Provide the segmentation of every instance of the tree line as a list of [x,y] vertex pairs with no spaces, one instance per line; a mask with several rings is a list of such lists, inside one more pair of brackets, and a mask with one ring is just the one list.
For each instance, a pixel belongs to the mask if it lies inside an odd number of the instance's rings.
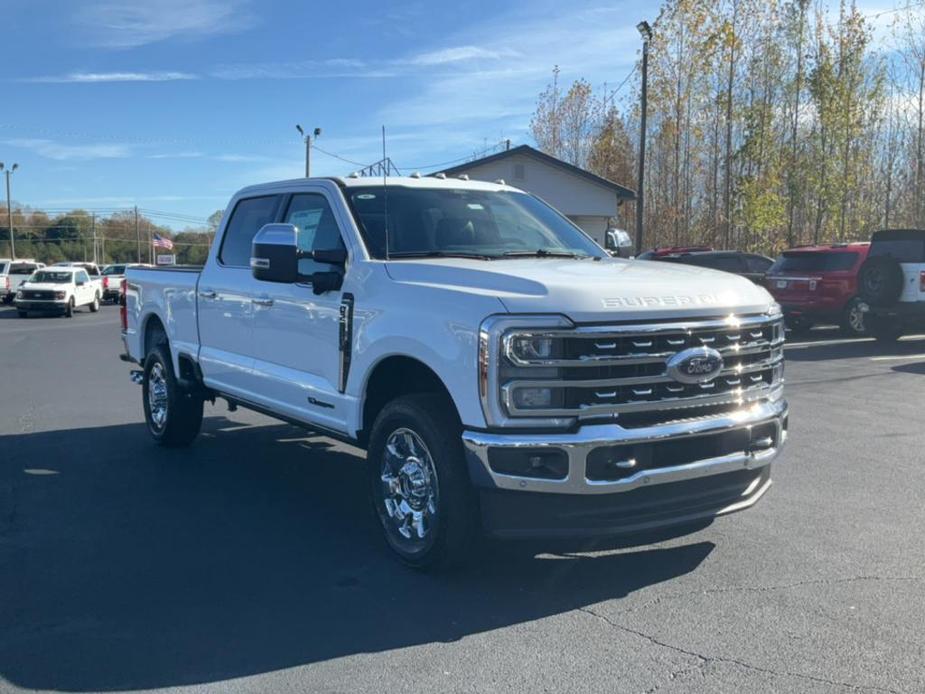
[[[40,210],[14,206],[12,218],[16,257],[33,259],[48,264],[63,261],[96,261],[101,265],[111,263],[152,262],[155,252],[152,248],[151,241],[155,233],[172,241],[174,245],[173,251],[158,249],[157,253],[174,253],[178,264],[204,265],[215,230],[221,219],[222,212],[218,211],[209,217],[207,225],[175,231],[140,212],[125,210],[102,215],[79,209],[53,215]],[[0,208],[0,257],[11,257],[7,208]]]
[[[888,227],[925,227],[925,3],[913,0],[899,9],[866,15],[846,0],[833,8],[821,0],[667,0],[661,5],[650,44],[644,226],[644,246],[701,244],[773,253],[798,244],[869,239],[872,230]],[[556,67],[551,84],[540,94],[530,128],[541,150],[635,189],[639,115],[639,65],[623,98],[606,88],[596,89],[584,78],[563,87]],[[874,41],[873,20],[889,23]],[[634,214],[629,204],[622,225],[632,229]]]

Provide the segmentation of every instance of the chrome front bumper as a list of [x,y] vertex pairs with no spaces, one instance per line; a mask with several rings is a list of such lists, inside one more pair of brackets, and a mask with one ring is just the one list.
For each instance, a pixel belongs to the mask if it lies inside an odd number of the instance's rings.
[[[645,486],[676,482],[743,470],[756,470],[767,466],[776,458],[786,441],[788,406],[784,399],[763,401],[722,416],[679,421],[661,425],[628,429],[613,423],[582,426],[576,433],[558,434],[505,434],[464,431],[462,436],[473,480],[478,486],[503,490],[565,494],[607,494],[630,491]],[[601,447],[654,444],[751,429],[764,424],[773,424],[776,433],[769,445],[758,450],[745,449],[725,455],[696,460],[673,466],[648,466],[618,480],[590,480],[586,473],[588,455]],[[498,449],[559,449],[568,456],[568,474],[562,479],[546,479],[497,473],[490,466],[489,450]],[[752,495],[751,504],[771,485],[769,479],[758,494]]]

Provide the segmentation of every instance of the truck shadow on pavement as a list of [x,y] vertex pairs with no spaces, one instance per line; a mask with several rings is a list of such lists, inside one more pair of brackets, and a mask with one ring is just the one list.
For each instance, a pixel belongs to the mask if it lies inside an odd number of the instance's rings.
[[796,362],[813,362],[872,357],[907,357],[922,354],[925,361],[925,340],[921,335],[903,339],[895,343],[880,343],[873,339],[856,339],[830,342],[826,341],[810,341],[793,344],[785,344],[785,360]]
[[562,613],[622,596],[695,570],[715,547],[708,541],[590,556],[542,555],[489,545],[476,563],[460,573],[432,576],[406,570],[390,557],[381,542],[366,500],[362,457],[290,426],[248,426],[219,417],[206,419],[203,436],[188,450],[164,450],[151,444],[142,424],[4,436],[0,443],[0,677],[21,688],[75,691],[131,690],[222,681],[362,653],[459,639],[465,636]]

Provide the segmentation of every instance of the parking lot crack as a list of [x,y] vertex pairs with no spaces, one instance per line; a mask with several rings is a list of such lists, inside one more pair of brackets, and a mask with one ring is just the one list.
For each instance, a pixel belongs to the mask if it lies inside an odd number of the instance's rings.
[[[707,655],[669,643],[642,631],[623,625],[604,615],[588,607],[579,607],[580,611],[598,619],[613,628],[643,639],[656,646],[698,659],[698,665],[692,668],[688,666],[682,670],[673,671],[669,676],[672,680],[687,672],[702,670],[711,663],[721,663],[738,667],[752,671],[779,677],[788,677],[858,691],[882,692],[888,694],[901,694],[898,690],[835,680],[804,673],[768,668],[725,656]],[[659,688],[649,689],[650,694]]]
[[834,586],[859,582],[918,582],[925,581],[925,577],[915,576],[890,576],[863,575],[851,577],[820,579],[810,579],[788,583],[759,586],[731,586],[707,588],[699,590],[674,593],[662,595],[642,603],[619,611],[618,614],[627,614],[651,607],[667,601],[695,596],[728,593],[758,593],[790,590],[813,586]]

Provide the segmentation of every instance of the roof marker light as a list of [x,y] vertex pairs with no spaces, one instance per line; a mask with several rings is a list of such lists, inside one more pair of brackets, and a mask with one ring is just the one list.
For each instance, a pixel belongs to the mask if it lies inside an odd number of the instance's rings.
[[439,179],[446,179],[446,174],[441,172],[436,174],[435,173],[435,177]]
[[418,171],[416,171],[411,174],[411,178],[420,179],[422,176],[420,172]]
[[469,180],[469,176],[466,174],[460,174],[456,177],[461,180],[467,181]]

